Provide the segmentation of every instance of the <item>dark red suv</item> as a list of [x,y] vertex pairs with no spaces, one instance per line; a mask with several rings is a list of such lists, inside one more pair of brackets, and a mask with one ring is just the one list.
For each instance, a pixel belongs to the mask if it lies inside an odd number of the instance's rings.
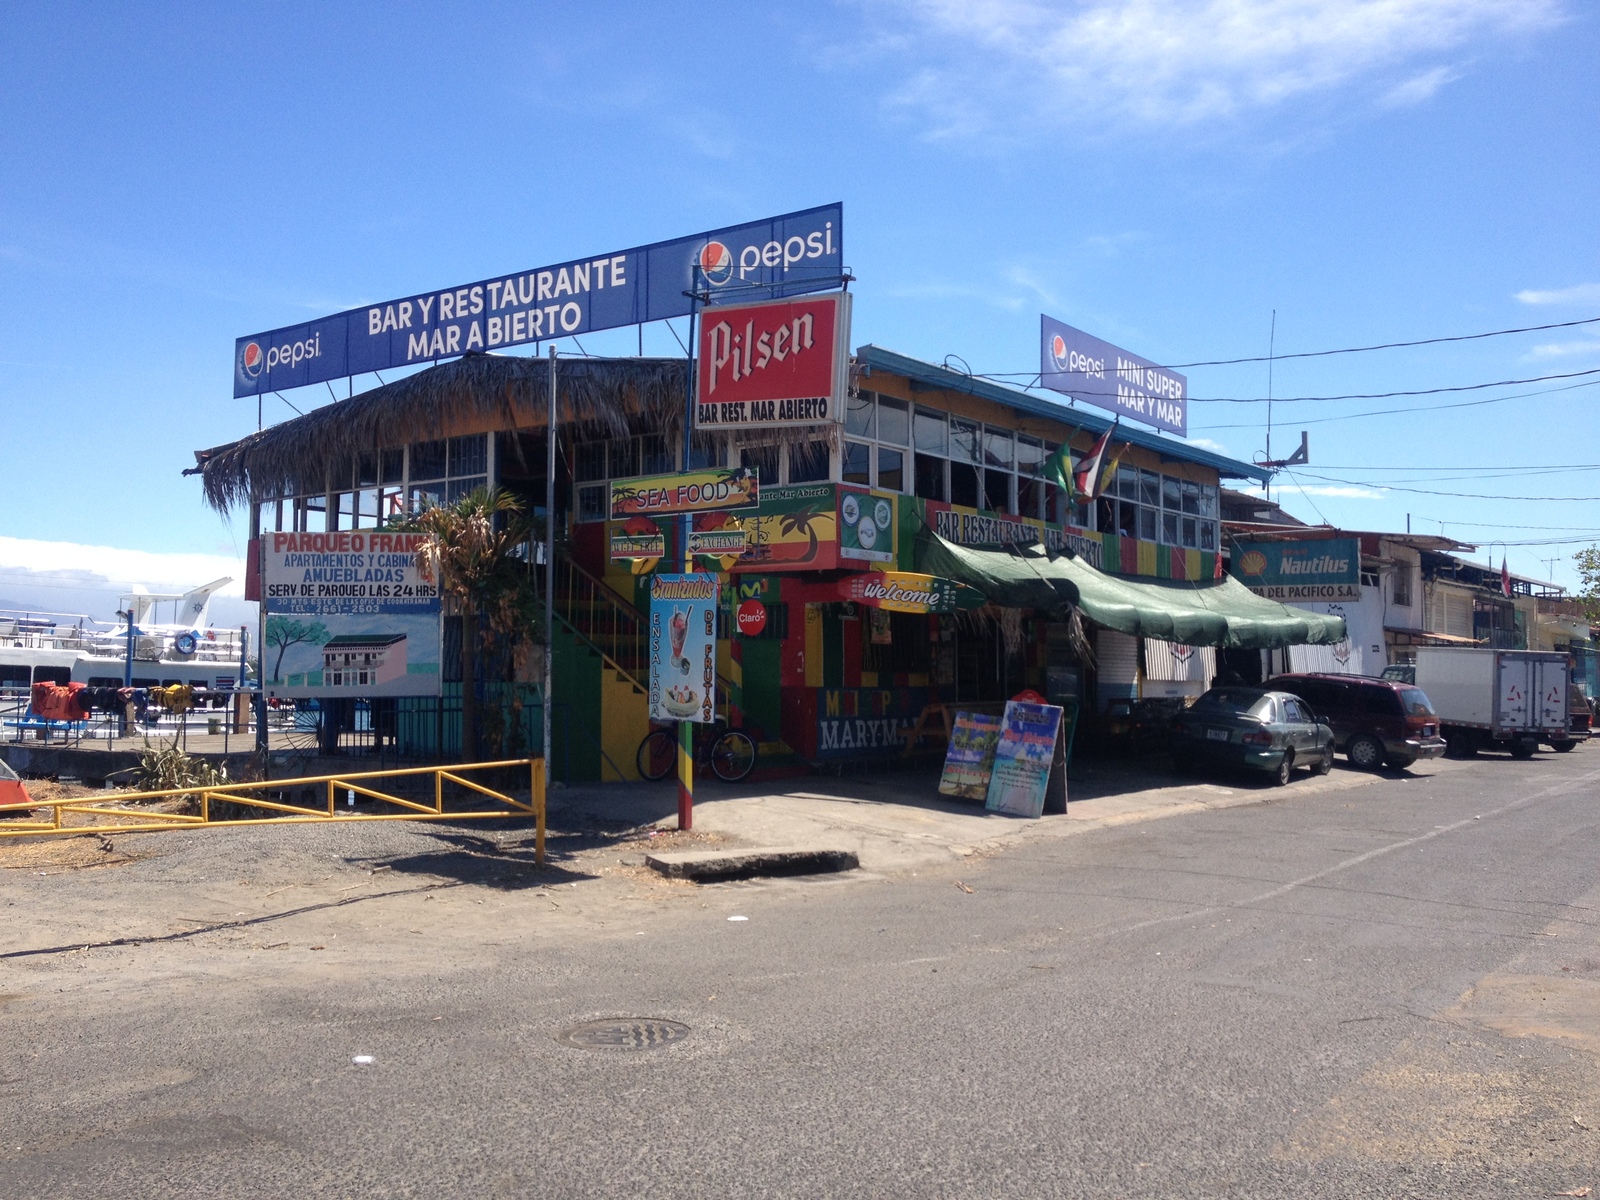
[[1299,696],[1333,729],[1336,749],[1344,753],[1352,765],[1372,771],[1385,764],[1396,769],[1408,767],[1419,759],[1438,758],[1446,752],[1439,721],[1426,694],[1416,686],[1372,677],[1313,673],[1279,675],[1262,685]]

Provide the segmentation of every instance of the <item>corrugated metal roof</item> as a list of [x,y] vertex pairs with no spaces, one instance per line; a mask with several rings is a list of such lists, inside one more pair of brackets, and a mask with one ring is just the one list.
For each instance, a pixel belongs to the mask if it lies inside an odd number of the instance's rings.
[[[1112,426],[1112,419],[1082,408],[1073,408],[1046,398],[906,356],[868,343],[856,349],[855,356],[860,365],[902,376],[933,388],[967,394],[1012,407],[1017,411],[1066,423],[1097,436]],[[1271,470],[1215,453],[1148,431],[1128,426],[1119,426],[1118,438],[1154,452],[1171,461],[1190,462],[1217,470],[1222,478],[1254,479],[1266,484],[1273,476]]]

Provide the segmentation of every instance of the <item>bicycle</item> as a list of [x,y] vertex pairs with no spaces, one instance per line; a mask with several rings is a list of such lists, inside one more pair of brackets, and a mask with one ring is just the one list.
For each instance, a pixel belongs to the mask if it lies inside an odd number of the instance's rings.
[[[710,768],[719,779],[732,783],[745,779],[754,768],[757,754],[754,741],[741,730],[729,728],[720,718],[703,733],[698,725],[694,732],[695,761]],[[636,765],[640,775],[648,781],[660,781],[672,773],[676,766],[678,743],[676,732],[665,728],[655,728],[642,740],[636,753]]]

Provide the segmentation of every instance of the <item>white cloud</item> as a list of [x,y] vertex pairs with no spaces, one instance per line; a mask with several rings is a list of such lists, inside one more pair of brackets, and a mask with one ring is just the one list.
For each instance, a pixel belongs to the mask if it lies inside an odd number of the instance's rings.
[[197,586],[227,575],[235,581],[217,593],[243,595],[244,560],[220,555],[189,553],[168,553],[0,536],[0,570],[10,575],[18,569],[35,573],[60,573],[116,587],[128,587],[136,583],[152,587]]
[[215,594],[210,614],[213,625],[253,624],[256,606],[243,600],[244,562],[232,556],[191,553],[165,553],[0,536],[0,606],[19,606],[35,611],[82,614],[104,621],[113,620],[119,597],[138,583],[155,592],[181,591],[227,576],[233,581]]
[[1515,298],[1522,303],[1530,305],[1589,305],[1600,304],[1600,283],[1585,283],[1561,289],[1549,290],[1524,290],[1517,293]]
[[1540,344],[1532,347],[1525,357],[1534,360],[1594,355],[1600,352],[1600,338],[1592,338],[1585,340]]
[[1378,100],[1378,106],[1385,108],[1396,108],[1407,107],[1427,101],[1446,84],[1460,77],[1460,72],[1453,68],[1440,66],[1421,73],[1397,85]]
[[1210,450],[1216,453],[1226,454],[1230,453],[1225,446],[1211,439],[1202,437],[1191,437],[1187,439],[1190,445]]
[[1116,121],[1138,125],[1188,126],[1224,119],[1361,81],[1390,104],[1417,103],[1455,77],[1456,67],[1438,62],[1417,74],[1417,61],[1463,51],[1467,46],[1548,28],[1565,16],[1565,0],[1261,0],[877,0],[880,10],[894,14],[883,43],[899,46],[893,56],[927,63],[900,86],[890,103],[918,116],[932,137],[963,137],[1052,123],[1080,124]]
[[[1315,496],[1355,499],[1380,500],[1387,498],[1386,492],[1358,486],[1324,485],[1296,485],[1295,491]],[[1287,485],[1280,488],[1280,494],[1286,494],[1288,490]]]

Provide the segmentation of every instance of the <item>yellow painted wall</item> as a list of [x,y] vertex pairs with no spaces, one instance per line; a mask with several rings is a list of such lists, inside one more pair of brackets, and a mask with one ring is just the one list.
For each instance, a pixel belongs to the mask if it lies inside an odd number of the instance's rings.
[[[618,672],[602,665],[600,742],[605,753],[629,781],[639,781],[636,764],[638,746],[649,732],[648,696]],[[613,782],[616,777],[609,764],[602,761],[602,779]]]

